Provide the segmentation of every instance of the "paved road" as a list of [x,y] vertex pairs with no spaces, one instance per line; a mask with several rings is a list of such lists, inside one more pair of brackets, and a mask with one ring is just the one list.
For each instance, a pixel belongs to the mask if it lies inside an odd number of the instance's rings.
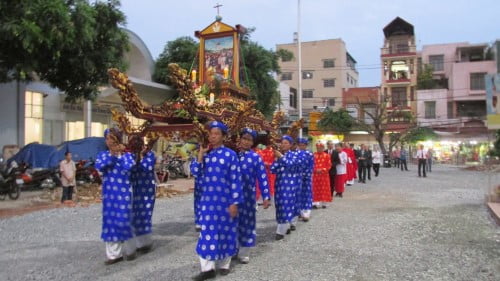
[[[463,171],[450,166],[435,166],[434,171],[426,178],[418,178],[412,165],[413,171],[401,172],[393,168],[381,168],[381,175],[366,184],[358,184],[348,188],[343,199],[336,199],[328,209],[314,211],[312,220],[307,223],[300,223],[297,230],[280,242],[274,241],[274,209],[258,211],[258,245],[252,253],[251,261],[249,265],[234,264],[232,274],[217,280],[437,280],[500,280],[500,230],[489,216],[484,205],[484,197],[491,182],[500,182],[499,174],[491,176],[482,172]],[[192,223],[192,195],[157,200],[154,219],[155,227],[155,250],[130,262],[124,262],[109,266],[104,265],[104,244],[99,240],[100,228],[100,205],[85,208],[58,208],[0,220],[0,279],[5,280],[188,280],[199,271],[198,261],[194,251],[197,236]]]

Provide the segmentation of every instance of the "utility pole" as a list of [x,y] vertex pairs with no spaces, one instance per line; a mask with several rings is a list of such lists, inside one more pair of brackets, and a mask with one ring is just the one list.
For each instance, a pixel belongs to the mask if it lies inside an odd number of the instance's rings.
[[[298,10],[297,29],[297,33],[298,55],[298,104],[299,116],[299,120],[302,119],[302,76],[301,45],[300,27],[301,17],[301,9],[300,0],[298,0]],[[300,128],[299,133],[299,137],[302,137],[303,133],[302,128]]]

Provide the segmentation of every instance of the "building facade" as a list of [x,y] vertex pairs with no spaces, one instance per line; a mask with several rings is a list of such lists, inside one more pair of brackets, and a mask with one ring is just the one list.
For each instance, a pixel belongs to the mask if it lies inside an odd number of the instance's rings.
[[[25,83],[15,83],[15,82],[0,84],[0,96],[2,100],[0,104],[0,114],[2,121],[0,125],[0,147],[11,145],[21,147],[30,143],[35,142],[52,145],[57,145],[64,141],[82,138],[89,136],[102,136],[104,129],[110,127],[113,123],[110,109],[114,107],[120,108],[122,103],[115,89],[110,86],[101,87],[101,91],[95,102],[66,103],[64,99],[64,93],[42,81],[34,81]],[[152,81],[152,76],[154,69],[154,60],[144,42],[133,32],[126,30],[129,38],[130,50],[124,55],[129,67],[127,73],[141,98],[151,104],[160,103],[173,95],[173,91],[166,86]],[[142,121],[131,118],[132,123],[138,124]]]
[[399,17],[397,17],[383,29],[384,37],[384,44],[381,50],[381,84],[382,96],[388,103],[387,112],[397,111],[402,114],[397,114],[388,122],[389,131],[400,131],[406,129],[409,124],[408,120],[404,118],[404,113],[408,112],[415,116],[417,112],[415,98],[415,94],[417,82],[417,54],[416,50],[414,26]]
[[[329,107],[336,110],[342,106],[342,89],[345,88],[357,87],[359,79],[358,71],[356,69],[356,61],[347,50],[345,42],[340,39],[325,40],[305,42],[301,42],[302,54],[302,73],[298,73],[298,43],[282,44],[278,44],[275,49],[279,50],[282,49],[290,51],[295,57],[289,61],[280,61],[281,75],[280,73],[279,81],[283,82],[293,88],[298,89],[298,85],[299,79],[302,79],[302,109],[303,115],[306,119],[310,112],[318,108]],[[295,117],[291,115],[292,120],[297,119],[298,113]]]
[[486,118],[486,98],[485,75],[496,73],[496,64],[491,47],[487,44],[470,44],[466,42],[458,43],[429,45],[423,46],[419,59],[423,65],[432,65],[432,77],[434,81],[428,89],[418,89],[417,94],[418,107],[417,119],[420,126],[430,127],[438,132],[453,133],[448,134],[447,138],[466,139],[472,138],[476,140],[482,138],[487,139]]

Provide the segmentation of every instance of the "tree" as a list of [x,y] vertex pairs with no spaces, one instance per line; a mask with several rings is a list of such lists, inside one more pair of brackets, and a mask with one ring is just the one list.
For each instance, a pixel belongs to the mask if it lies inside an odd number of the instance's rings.
[[490,151],[490,155],[493,156],[500,157],[500,130],[499,128],[496,132],[496,140],[494,142],[493,147]]
[[[402,110],[401,108],[393,108],[388,111],[388,102],[384,100],[380,102],[374,99],[371,99],[367,102],[361,102],[358,98],[356,105],[355,105],[359,113],[363,113],[365,118],[361,118],[362,114],[358,114],[359,118],[355,118],[355,127],[365,131],[374,136],[383,154],[385,154],[402,141],[408,132],[417,126],[415,119],[410,112]],[[384,141],[384,137],[387,133],[389,128],[388,123],[395,118],[401,119],[408,123],[405,129],[398,132],[389,134],[389,140],[388,151],[386,148]],[[372,121],[370,122],[365,122],[366,116]]]
[[355,120],[350,116],[348,111],[342,108],[336,111],[334,111],[329,108],[327,108],[322,114],[320,119],[318,123],[318,127],[321,131],[326,132],[330,131],[340,133],[345,133],[349,132],[352,128],[355,122]]
[[433,69],[432,65],[428,64],[425,64],[423,68],[419,72],[417,78],[417,89],[422,89],[420,90],[429,89],[433,89],[437,87],[437,82],[433,78]]
[[168,63],[177,63],[180,67],[189,71],[193,64],[197,65],[196,58],[199,45],[193,38],[185,36],[187,37],[180,37],[172,41],[168,41],[163,51],[160,55],[155,64],[155,71],[152,79],[156,82],[165,84],[170,85],[170,82],[168,80]]
[[[246,32],[241,35],[241,45],[242,63],[241,67],[242,83],[250,88],[251,92],[251,97],[256,100],[256,108],[269,118],[272,114],[280,100],[278,89],[278,82],[273,78],[273,73],[279,73],[279,59],[291,59],[293,54],[285,50],[275,52],[271,50],[267,50],[257,43],[250,40],[250,35],[256,28],[248,28]],[[181,37],[168,42],[156,63],[154,78],[156,82],[168,84],[169,83],[166,78],[168,73],[167,66],[170,63],[177,63],[183,68],[189,70],[194,63],[195,67],[199,63],[195,60],[199,44],[189,37]]]
[[436,140],[438,139],[438,135],[436,134],[432,128],[424,127],[417,127],[412,129],[407,132],[407,133],[402,139],[403,142],[414,144],[418,142],[420,142],[430,140]]
[[13,1],[3,1],[0,5],[0,35],[2,39],[0,45],[0,78],[4,82],[14,80],[29,80],[35,75],[44,81],[64,92],[68,101],[75,101],[81,98],[92,99],[96,97],[99,85],[108,84],[107,68],[116,67],[124,68],[123,55],[128,49],[128,39],[126,33],[119,26],[125,24],[125,16],[118,8],[120,4],[119,0],[96,1],[92,4],[85,0],[43,0],[37,1],[21,0]]

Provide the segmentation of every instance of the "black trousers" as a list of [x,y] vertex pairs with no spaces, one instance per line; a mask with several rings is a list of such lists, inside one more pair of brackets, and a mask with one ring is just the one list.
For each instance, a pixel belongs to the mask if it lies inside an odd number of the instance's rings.
[[400,165],[401,167],[401,171],[405,170],[408,171],[407,165],[407,161],[408,160],[404,159],[399,160],[401,161]]
[[63,190],[62,195],[61,202],[63,202],[67,200],[72,200],[73,191],[74,187],[73,186],[69,186],[65,187],[63,185]]
[[371,173],[372,165],[368,165],[366,166],[367,176],[370,181],[371,179]]
[[329,173],[330,183],[330,188],[332,197],[334,193],[334,184],[335,174],[337,173]]
[[376,178],[379,174],[380,164],[375,163],[374,165],[373,163],[373,168],[375,175]]
[[366,176],[367,168],[365,163],[361,162],[360,162],[358,166],[358,178],[360,182],[365,182],[366,180]]
[[427,160],[425,159],[418,159],[418,175],[420,178],[421,174],[421,169],[423,172],[423,177],[426,177],[426,164]]

